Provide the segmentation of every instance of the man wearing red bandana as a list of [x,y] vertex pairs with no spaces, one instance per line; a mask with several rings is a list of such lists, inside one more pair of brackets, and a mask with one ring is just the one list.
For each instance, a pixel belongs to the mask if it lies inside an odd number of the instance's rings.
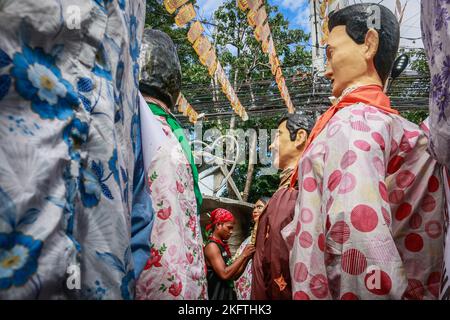
[[330,15],[326,76],[332,80],[334,103],[317,122],[311,133],[297,171],[299,190],[294,219],[282,232],[290,251],[289,259],[293,299],[438,299],[443,255],[445,199],[443,188],[443,168],[429,155],[427,148],[428,141],[426,125],[421,128],[403,118],[390,106],[390,99],[382,92],[397,54],[399,42],[399,25],[394,15],[385,6],[370,4],[359,4],[346,7]]
[[254,245],[249,245],[243,250],[242,254],[233,261],[232,260],[231,253],[227,241],[231,236],[233,231],[235,220],[231,212],[221,208],[218,208],[211,212],[210,218],[210,222],[206,227],[206,231],[210,233],[204,252],[207,266],[208,294],[210,300],[236,300],[236,294],[234,290],[233,280],[236,280],[243,272],[255,250]]

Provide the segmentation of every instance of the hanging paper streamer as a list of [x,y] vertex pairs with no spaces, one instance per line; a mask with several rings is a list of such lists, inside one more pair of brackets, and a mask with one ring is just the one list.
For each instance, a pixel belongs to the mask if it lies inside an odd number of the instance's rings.
[[188,117],[190,122],[194,124],[198,121],[198,117],[199,117],[198,113],[195,111],[191,105],[189,105],[187,115]]
[[[270,34],[270,29],[267,23],[263,25],[259,25],[255,28],[254,35],[258,42],[263,42],[263,46],[265,41],[268,45],[268,38]],[[266,51],[265,53],[267,53]]]
[[[226,83],[227,79],[227,77],[220,63],[218,63],[216,73],[217,79],[220,84]],[[222,89],[223,93],[225,91],[223,86],[222,85]]]
[[[275,47],[272,37],[270,36],[268,40],[267,48],[269,55],[269,63],[271,58],[273,59],[271,54],[269,53],[275,53]],[[264,43],[263,44],[264,46]],[[272,66],[272,63],[271,64]]]
[[315,0],[319,9],[319,19],[318,23],[321,28],[319,34],[320,45],[323,46],[327,44],[329,34],[329,30],[328,26],[329,20],[329,15],[332,11],[336,11],[341,8],[346,6],[345,1],[339,0]]
[[[288,89],[280,66],[280,62],[278,58],[268,22],[266,22],[268,19],[267,13],[265,8],[263,0],[247,0],[247,6],[249,10],[247,14],[248,24],[254,28],[254,35],[257,41],[261,42],[263,52],[269,55],[269,62],[271,66],[271,71],[275,78],[281,96],[284,101],[289,113],[293,113],[295,108],[290,97]],[[241,10],[246,11],[245,7],[240,5],[238,1],[238,5]]]
[[255,16],[255,20],[256,27],[261,26],[262,26],[265,21],[267,18],[267,14],[264,6],[262,6],[257,12]]
[[200,57],[200,62],[205,66],[208,68],[209,75],[212,76],[213,76],[215,72],[217,67],[217,63],[216,52],[214,48],[210,48],[212,49],[205,55]]
[[247,16],[247,20],[249,25],[254,28],[256,27],[255,16],[256,16],[256,12],[252,10],[250,10]]
[[[276,82],[278,84],[279,84],[284,81],[284,78],[282,72],[281,73],[281,68],[277,68],[275,76]],[[280,90],[281,92],[281,89]]]
[[188,33],[188,41],[192,44],[201,36],[204,31],[203,25],[198,21],[196,21],[196,22],[192,24]]
[[[247,7],[252,11],[256,11],[261,7],[263,3],[262,0],[247,0]],[[243,11],[245,11],[244,9]]]
[[238,0],[238,7],[243,11],[247,10],[248,9],[248,5],[247,0]]
[[261,35],[262,41],[262,50],[266,55],[267,53],[268,55],[270,46],[274,47],[273,40],[270,35],[270,28],[267,23],[267,28],[268,35],[266,36],[265,32],[267,31],[263,30],[263,34]]
[[201,35],[195,42],[193,46],[193,47],[195,51],[199,57],[205,56],[210,49],[211,48],[211,44],[207,38],[203,35]]
[[280,77],[277,79],[277,83],[280,93],[282,93],[284,89],[285,85],[286,86],[285,82],[284,77],[280,76],[282,77]]
[[217,79],[221,85],[222,91],[227,97],[230,102],[233,109],[244,121],[248,121],[248,116],[244,108],[239,100],[224,71],[220,63],[218,61],[216,72]]
[[164,5],[167,11],[171,14],[173,14],[175,11],[177,9],[189,1],[187,0],[164,0]]
[[[216,76],[221,86],[223,92],[229,100],[233,110],[245,121],[248,120],[248,116],[244,108],[238,98],[217,58],[216,51],[206,36],[203,34],[205,30],[201,22],[197,21],[192,23],[187,34],[188,41],[193,45],[193,48],[199,57],[201,64],[208,68],[208,72],[211,77]],[[197,16],[192,3],[186,4],[188,0],[165,0],[164,2],[166,9],[169,13],[174,13],[177,9],[181,7],[178,12],[175,18],[175,23],[181,27],[185,25]],[[192,107],[181,94],[177,103],[179,112],[181,112],[193,122],[197,121],[198,115]],[[268,16],[265,11],[260,12],[255,18],[263,22]],[[248,0],[239,0],[238,4],[243,10],[248,8]],[[270,30],[260,28],[261,32],[260,36],[262,40],[270,34]],[[254,0],[252,3],[252,8],[260,9],[262,2],[259,0],[259,6]]]
[[189,103],[186,99],[182,93],[181,92],[176,103],[178,107],[178,111],[189,118],[189,121],[195,124],[197,122],[198,118],[198,114]]
[[175,18],[175,22],[177,26],[181,27],[183,26],[196,17],[196,13],[194,8],[192,4],[190,3],[181,8]]
[[201,64],[207,67],[210,76],[213,76],[216,70],[217,66],[217,61],[216,52],[209,41],[205,36],[201,35],[195,42],[193,46],[194,49],[198,55],[200,60]]
[[178,108],[178,110],[179,112],[184,114],[186,112],[188,105],[188,103],[184,96],[180,93],[179,97],[176,103]]
[[216,52],[215,50],[209,41],[204,35],[200,35],[194,43],[193,46],[194,49],[198,55],[201,63],[208,68],[209,75],[213,77],[216,74],[217,79],[221,86],[222,91],[230,102],[232,108],[244,121],[248,120],[248,116],[244,108],[239,100],[224,71],[217,59]]
[[348,5],[349,0],[310,0],[310,14],[313,18],[310,23],[312,30],[315,30],[314,39],[314,44],[312,47],[312,66],[314,73],[323,77],[326,70],[326,53],[324,48],[328,40],[329,34],[328,26],[329,24],[329,14],[333,11],[337,10]]

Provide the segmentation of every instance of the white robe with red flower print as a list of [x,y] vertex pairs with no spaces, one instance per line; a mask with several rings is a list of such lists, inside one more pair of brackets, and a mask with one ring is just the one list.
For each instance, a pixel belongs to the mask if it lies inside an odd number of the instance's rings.
[[[170,300],[179,299],[184,300],[207,299],[207,284],[203,248],[203,244],[200,227],[200,220],[198,215],[191,168],[178,141],[163,117],[154,117],[151,130],[163,131],[163,139],[158,139],[157,144],[152,146],[151,158],[146,166],[147,177],[154,210],[156,215],[151,235],[151,256],[137,282],[136,289],[136,298],[144,300]],[[150,111],[146,116],[154,116]],[[153,138],[156,133],[150,134]]]
[[399,116],[385,113],[376,108],[356,103],[339,111],[326,126],[305,152],[299,163],[299,182],[300,190],[293,221],[282,232],[290,248],[290,267],[294,299],[436,299],[438,295],[443,255],[444,205],[442,169],[427,152],[428,137],[418,126]]
[[[241,276],[234,282],[236,294],[238,300],[250,300],[251,292],[251,285],[253,276],[252,275],[252,260],[250,260]],[[241,255],[247,245],[251,244],[251,235],[245,239],[236,252],[235,257],[237,257]]]

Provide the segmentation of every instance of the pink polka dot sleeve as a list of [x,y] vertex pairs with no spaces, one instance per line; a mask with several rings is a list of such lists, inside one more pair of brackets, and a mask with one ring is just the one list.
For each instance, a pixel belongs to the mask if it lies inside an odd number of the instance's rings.
[[[337,114],[306,152],[300,162],[299,183],[301,189],[298,199],[296,215],[293,222],[296,227],[290,262],[294,299],[355,299],[400,298],[407,285],[407,281],[401,258],[395,244],[390,226],[391,216],[391,209],[388,203],[386,168],[401,165],[401,160],[388,164],[392,138],[390,118],[370,107],[349,107]],[[403,183],[407,183],[406,176]]]

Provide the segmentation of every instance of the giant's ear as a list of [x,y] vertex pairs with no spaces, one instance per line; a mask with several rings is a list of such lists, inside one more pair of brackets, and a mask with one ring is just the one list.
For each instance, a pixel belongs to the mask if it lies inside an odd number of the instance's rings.
[[366,60],[373,61],[378,51],[379,45],[379,35],[378,33],[374,28],[370,28],[367,33],[365,39],[365,47],[366,49],[364,55],[365,53]]
[[301,129],[297,131],[297,133],[295,143],[296,148],[299,149],[303,146],[306,141],[308,136],[306,131],[303,129]]

